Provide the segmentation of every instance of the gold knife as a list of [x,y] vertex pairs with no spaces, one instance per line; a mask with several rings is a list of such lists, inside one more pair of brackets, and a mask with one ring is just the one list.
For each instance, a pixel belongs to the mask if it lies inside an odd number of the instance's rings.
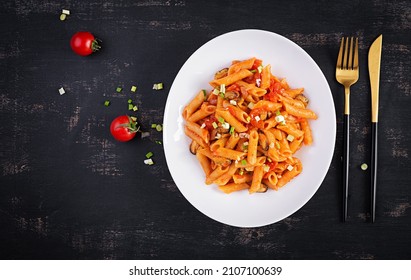
[[372,136],[371,159],[371,210],[370,208],[372,222],[375,222],[376,191],[377,179],[377,166],[378,136],[378,117],[379,95],[380,71],[381,62],[382,42],[382,33],[372,44],[369,50],[368,61],[369,75],[370,79],[371,93],[371,132]]

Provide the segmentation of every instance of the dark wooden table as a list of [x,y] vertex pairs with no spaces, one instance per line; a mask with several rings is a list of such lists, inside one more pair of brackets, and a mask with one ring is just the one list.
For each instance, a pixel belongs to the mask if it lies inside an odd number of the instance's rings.
[[[410,128],[409,113],[411,109],[411,1],[187,1],[183,0],[105,1],[0,1],[0,258],[5,259],[411,259],[411,209]],[[328,174],[315,196],[295,214],[275,224],[259,228],[235,228],[213,221],[198,211],[182,196],[168,171],[162,146],[154,142],[162,139],[162,134],[150,128],[150,123],[162,123],[165,104],[173,80],[182,65],[195,50],[210,39],[230,31],[250,28],[268,30],[290,38],[308,52],[324,72],[333,94],[337,118],[336,148]],[[341,223],[341,180],[343,89],[334,79],[335,66],[340,39],[344,35],[358,36],[360,41],[360,80],[352,87],[351,104],[351,150],[349,216],[347,223]],[[383,45],[380,96],[380,118],[377,222],[369,223],[369,198],[370,170],[362,171],[359,165],[370,162],[370,93],[367,66],[368,47],[379,34],[384,34]],[[115,116],[128,113],[127,101],[130,97],[140,107],[136,114],[143,128],[151,132],[150,137],[120,144],[113,140],[109,132],[109,124]],[[79,30],[88,30],[104,41],[101,52],[88,57],[79,57],[72,52],[69,45],[70,37]],[[143,162],[148,151],[153,151],[155,165],[147,166]],[[62,9],[70,9],[71,15],[64,21],[58,20]],[[152,84],[163,81],[165,88],[161,91],[153,91]],[[61,96],[57,90],[62,86],[67,93]],[[138,86],[136,94],[129,91],[132,85]],[[115,92],[118,85],[124,89],[122,93]],[[109,107],[104,106],[105,99],[112,101]]]

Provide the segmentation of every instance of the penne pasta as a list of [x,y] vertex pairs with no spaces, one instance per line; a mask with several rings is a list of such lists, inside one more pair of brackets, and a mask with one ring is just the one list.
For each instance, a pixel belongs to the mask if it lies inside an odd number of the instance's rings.
[[184,132],[191,140],[190,151],[195,155],[205,175],[205,183],[217,185],[219,190],[228,194],[234,192],[246,190],[251,194],[258,192],[264,192],[268,189],[277,190],[283,187],[302,172],[302,162],[293,155],[304,146],[313,144],[312,132],[308,120],[317,120],[317,115],[307,107],[309,102],[304,93],[304,88],[291,88],[286,79],[273,75],[270,63],[263,67],[261,60],[252,57],[241,61],[235,61],[228,67],[221,70],[216,73],[213,80],[209,82],[212,88],[208,93],[204,90],[199,91],[194,97],[184,108],[182,115],[185,121]]

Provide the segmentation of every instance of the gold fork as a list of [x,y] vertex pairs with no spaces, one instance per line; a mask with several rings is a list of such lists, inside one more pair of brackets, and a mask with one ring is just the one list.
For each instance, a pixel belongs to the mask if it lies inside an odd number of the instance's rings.
[[347,218],[348,188],[349,164],[349,143],[350,99],[350,87],[357,81],[359,77],[358,54],[358,38],[355,38],[355,44],[354,42],[354,38],[342,37],[336,67],[336,80],[345,87],[344,122],[343,120],[344,126],[343,130],[344,136],[343,175],[343,222],[345,222]]

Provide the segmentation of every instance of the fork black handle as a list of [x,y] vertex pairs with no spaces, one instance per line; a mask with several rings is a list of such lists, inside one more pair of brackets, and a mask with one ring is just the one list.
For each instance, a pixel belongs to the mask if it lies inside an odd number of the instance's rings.
[[344,114],[343,127],[343,133],[344,137],[343,144],[343,215],[342,219],[344,223],[347,220],[348,196],[349,171],[349,137],[350,139],[349,131],[349,127],[350,115],[348,114]]
[[372,122],[371,127],[372,142],[371,153],[371,212],[371,218],[373,224],[375,221],[375,215],[376,196],[377,174],[377,160],[378,138],[378,122]]

